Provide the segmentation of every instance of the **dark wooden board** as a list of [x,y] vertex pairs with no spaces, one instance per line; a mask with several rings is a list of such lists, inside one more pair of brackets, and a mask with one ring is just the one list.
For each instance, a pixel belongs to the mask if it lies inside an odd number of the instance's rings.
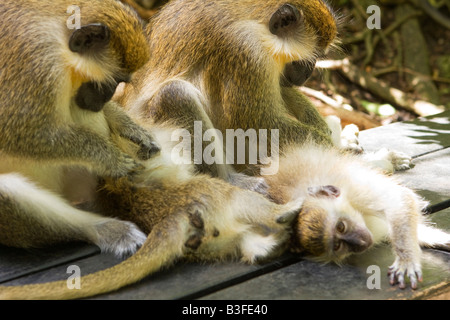
[[62,264],[95,254],[99,254],[99,249],[95,246],[87,245],[83,243],[72,243],[68,244],[60,245],[44,249],[19,249],[0,246],[0,283],[15,279]]
[[[110,293],[95,297],[95,299],[119,299],[123,300],[130,299],[178,299],[195,298],[211,292],[215,290],[229,286],[277,269],[298,261],[298,259],[288,254],[276,261],[261,265],[248,265],[234,262],[212,263],[188,263],[180,262],[174,266],[145,278],[141,282],[122,289],[116,292]],[[118,264],[121,260],[110,254],[100,254],[94,256],[66,263],[4,283],[6,285],[19,285],[68,279],[71,274],[67,272],[67,268],[72,265],[78,266],[83,276]]]
[[[450,254],[430,250],[426,252],[428,258],[432,260],[433,264],[424,266],[424,280],[420,285],[420,289],[416,291],[409,289],[401,290],[396,287],[391,287],[386,276],[387,268],[393,261],[393,256],[389,247],[383,246],[354,259],[347,264],[340,267],[333,264],[324,265],[309,261],[303,260],[298,263],[250,280],[238,285],[207,295],[202,299],[234,300],[232,299],[267,300],[278,299],[282,300],[299,299],[385,299],[398,299],[413,298],[424,292],[428,292],[437,286],[441,289],[449,283],[450,277]],[[381,289],[368,289],[367,284],[373,274],[367,267],[375,265],[380,267],[380,279]]]
[[401,122],[360,132],[360,143],[363,148],[368,151],[373,151],[385,148],[403,152],[411,156],[418,156],[430,152],[442,149],[450,146],[450,110],[446,112],[426,118],[422,118],[411,121]]

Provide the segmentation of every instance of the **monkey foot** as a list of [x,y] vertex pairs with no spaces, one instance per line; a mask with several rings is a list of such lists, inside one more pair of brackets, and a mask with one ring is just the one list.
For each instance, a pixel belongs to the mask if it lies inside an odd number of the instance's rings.
[[205,234],[205,228],[204,221],[202,217],[201,212],[197,205],[194,205],[188,212],[189,223],[190,227],[188,239],[185,243],[185,247],[193,250],[197,250],[200,246],[202,244],[202,240]]
[[97,240],[93,242],[99,246],[102,252],[111,252],[118,257],[123,258],[135,253],[140,246],[146,241],[147,236],[136,227],[133,223],[112,219],[103,222],[95,225],[95,230],[97,234]]

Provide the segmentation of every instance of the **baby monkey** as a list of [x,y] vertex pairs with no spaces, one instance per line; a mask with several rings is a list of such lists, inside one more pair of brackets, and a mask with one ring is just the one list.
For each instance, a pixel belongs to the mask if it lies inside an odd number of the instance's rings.
[[291,246],[292,250],[306,255],[316,261],[342,263],[349,255],[362,252],[383,241],[389,241],[392,245],[396,259],[389,269],[390,284],[398,283],[400,288],[405,288],[405,276],[409,277],[412,289],[416,289],[418,281],[422,281],[421,260],[421,246],[438,248],[446,250],[450,250],[450,235],[427,224],[421,212],[427,203],[410,189],[398,183],[394,177],[385,175],[381,170],[372,168],[361,157],[311,143],[301,148],[293,147],[280,158],[280,171],[275,175],[266,177],[270,195],[275,202],[283,203],[297,199],[304,199],[301,211],[295,223]]

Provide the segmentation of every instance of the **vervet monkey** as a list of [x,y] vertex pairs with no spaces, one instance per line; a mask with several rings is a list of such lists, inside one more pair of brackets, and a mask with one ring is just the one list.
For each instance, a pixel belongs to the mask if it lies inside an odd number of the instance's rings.
[[[294,142],[301,144],[310,133],[314,140],[323,144],[332,145],[327,124],[309,100],[292,86],[303,84],[313,71],[316,60],[332,45],[337,33],[335,16],[322,0],[290,1],[273,0],[263,1],[246,0],[240,1],[225,0],[201,1],[172,0],[151,20],[146,29],[152,55],[149,61],[136,75],[131,83],[125,86],[123,95],[118,99],[132,114],[141,119],[151,119],[161,122],[170,120],[194,133],[194,121],[202,121],[204,131],[215,128],[225,136],[226,130],[246,130],[274,129],[279,130],[279,150]],[[202,172],[209,172],[233,182],[230,166],[212,166],[204,163],[199,166]],[[238,172],[253,168],[252,164],[239,165],[236,159],[232,159]],[[266,144],[270,156],[272,142],[269,134]]]
[[114,212],[118,217],[135,222],[144,232],[149,233],[148,239],[137,253],[114,267],[81,277],[81,290],[69,290],[65,281],[15,287],[0,287],[0,299],[59,299],[82,298],[108,292],[138,281],[146,276],[172,264],[179,259],[185,258],[196,261],[216,261],[230,259],[253,263],[278,256],[285,251],[289,242],[293,221],[300,210],[301,200],[282,205],[276,204],[258,193],[236,187],[220,179],[196,173],[192,165],[177,165],[172,151],[175,144],[171,141],[172,129],[152,126],[151,130],[162,147],[160,154],[143,163],[147,169],[138,174],[133,182],[126,178],[116,179],[107,179],[100,190],[99,201],[95,203],[106,212]]
[[[253,175],[259,173],[259,162],[251,163],[248,153],[266,148],[268,157],[294,143],[301,145],[310,136],[320,144],[361,151],[361,147],[355,144],[352,137],[331,137],[330,132],[340,132],[340,121],[323,119],[309,100],[295,87],[303,84],[313,72],[316,59],[333,46],[337,35],[337,18],[329,7],[321,0],[291,1],[268,0],[262,3],[251,0],[238,1],[224,0],[209,1],[207,5],[202,1],[171,0],[150,22],[146,29],[152,55],[149,61],[123,89],[117,98],[134,116],[143,120],[163,122],[169,120],[189,130],[194,137],[196,121],[201,121],[202,135],[214,128],[219,133],[203,142],[203,148],[214,142],[216,155],[224,152],[223,162],[216,161],[213,165],[200,161],[200,170],[223,178],[231,183],[264,193],[267,188],[262,180],[250,180],[236,174],[231,166],[226,164],[232,163],[237,170]],[[364,155],[370,162],[385,169],[389,173],[411,167],[411,157],[390,150],[381,153]],[[235,135],[238,143],[246,144],[245,163],[238,163],[238,152],[233,148]],[[244,141],[240,139],[253,129],[258,136],[256,141]],[[276,142],[270,133],[263,140],[260,130],[272,131],[279,130]],[[229,129],[237,133],[230,139],[226,133]]]
[[49,1],[1,0],[0,17],[3,23],[0,33],[0,180],[0,243],[9,246],[29,248],[42,246],[61,241],[82,240],[96,244],[104,251],[111,251],[118,255],[133,253],[147,238],[134,224],[105,217],[78,209],[71,204],[90,200],[96,189],[96,175],[117,178],[135,174],[142,168],[132,156],[125,153],[114,143],[112,137],[121,137],[138,148],[136,158],[146,160],[158,152],[159,148],[149,133],[134,122],[114,102],[109,102],[119,82],[129,80],[131,74],[147,61],[149,53],[141,22],[133,11],[117,1],[106,0],[61,0]]
[[286,203],[296,199],[304,199],[302,209],[294,225],[291,249],[319,261],[342,263],[349,255],[362,252],[383,241],[390,241],[396,258],[389,270],[390,284],[398,283],[400,288],[405,288],[405,277],[409,277],[412,289],[416,289],[418,282],[422,280],[421,261],[421,251],[420,246],[450,249],[450,234],[429,226],[421,213],[426,204],[416,193],[399,183],[391,176],[387,176],[378,169],[374,169],[359,156],[343,153],[335,148],[328,148],[312,143],[299,148],[294,146],[280,158],[280,169],[276,175],[264,177],[269,186],[268,194],[277,203]]

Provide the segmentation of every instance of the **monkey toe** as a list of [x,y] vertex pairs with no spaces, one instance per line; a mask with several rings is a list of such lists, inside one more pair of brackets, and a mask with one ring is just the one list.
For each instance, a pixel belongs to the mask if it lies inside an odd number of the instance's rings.
[[199,211],[197,209],[196,211],[192,213],[188,213],[190,224],[194,227],[200,230],[204,230],[204,222]]
[[190,228],[189,228],[187,241],[185,243],[185,247],[194,250],[198,249],[201,244],[202,244],[202,240],[205,234],[205,223],[202,217],[202,211],[201,204],[196,202],[191,206],[187,209],[187,215],[189,223]]
[[190,236],[186,242],[185,241],[185,246],[190,249],[195,250],[200,246],[202,242],[202,238],[200,235],[196,234]]
[[265,179],[261,177],[258,177],[248,176],[244,174],[240,173],[234,173],[230,175],[229,180],[231,184],[241,188],[256,192],[257,192],[263,195],[267,195],[268,193],[269,187]]

